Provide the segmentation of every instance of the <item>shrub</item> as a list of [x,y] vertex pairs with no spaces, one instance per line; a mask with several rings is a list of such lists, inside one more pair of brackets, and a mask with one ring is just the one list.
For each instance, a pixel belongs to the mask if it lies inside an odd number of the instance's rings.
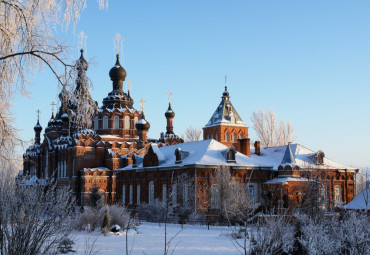
[[110,227],[110,220],[109,207],[107,206],[106,205],[105,212],[103,220],[101,229],[104,234],[105,235],[106,235],[108,231],[109,233]]

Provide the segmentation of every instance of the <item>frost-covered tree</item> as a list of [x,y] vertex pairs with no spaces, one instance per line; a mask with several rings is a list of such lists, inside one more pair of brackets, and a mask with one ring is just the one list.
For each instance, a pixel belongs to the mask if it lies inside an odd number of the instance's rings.
[[186,128],[184,132],[185,132],[185,141],[188,142],[197,141],[201,140],[201,138],[202,130],[200,129],[195,128],[190,125],[190,126]]
[[257,134],[258,138],[261,142],[261,146],[266,147],[285,145],[290,142],[294,142],[296,138],[293,135],[294,128],[289,121],[285,122],[282,120],[278,121],[275,112],[271,109],[266,113],[261,109],[257,112],[253,112],[251,119],[254,128]]
[[47,186],[35,185],[16,184],[14,178],[6,176],[0,179],[0,254],[27,254],[31,255],[42,254],[57,254],[62,241],[67,239],[72,230],[71,218],[74,214],[75,205],[71,190],[65,187],[59,189],[56,184],[51,183]]
[[[26,85],[29,81],[29,77],[44,69],[45,67],[53,73],[60,84],[63,84],[61,76],[66,67],[70,67],[67,48],[55,35],[56,29],[60,27],[65,31],[72,24],[74,28],[80,17],[81,12],[86,6],[86,0],[0,0],[0,115],[0,158],[8,158],[14,155],[14,148],[18,140],[14,126],[14,123],[10,120],[11,112],[10,106],[14,99],[15,94],[27,94]],[[107,7],[107,1],[103,0],[97,0],[100,8]]]

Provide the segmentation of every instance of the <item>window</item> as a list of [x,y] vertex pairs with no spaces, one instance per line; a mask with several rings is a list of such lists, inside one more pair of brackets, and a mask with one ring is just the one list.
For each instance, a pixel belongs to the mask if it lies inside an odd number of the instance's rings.
[[225,138],[226,142],[229,142],[230,141],[230,137],[229,133],[226,133]]
[[243,134],[240,134],[239,137],[239,139],[243,139]]
[[184,183],[182,189],[183,187],[182,192],[183,190],[182,194],[183,206],[186,207],[187,207],[189,202],[188,191],[189,186],[188,183]]
[[134,129],[136,129],[136,122],[138,121],[138,117],[135,117],[134,120]]
[[320,184],[319,191],[319,200],[320,208],[325,209],[326,207],[326,202],[327,198],[326,194],[327,196],[326,187],[324,185]]
[[137,185],[137,203],[139,206],[140,202],[140,185]]
[[[60,163],[58,160],[57,167],[57,178],[60,178],[61,175],[60,170]],[[31,174],[32,174],[32,173],[31,172]]]
[[112,128],[116,129],[119,129],[119,116],[115,116],[114,119],[114,127]]
[[234,132],[233,137],[233,142],[236,142],[237,138],[237,136]]
[[342,204],[341,193],[341,187],[339,185],[335,185],[337,186],[334,186],[334,202],[336,206],[340,206]]
[[62,176],[67,177],[67,166],[65,165],[67,165],[65,160],[64,163],[64,175]]
[[133,185],[130,185],[129,188],[129,204],[133,204]]
[[125,204],[126,204],[126,185],[123,185],[122,188],[122,203]]
[[217,209],[220,208],[220,192],[219,185],[217,184],[213,184],[211,187],[211,208]]
[[103,129],[108,129],[108,118],[109,117],[105,116],[103,118]]
[[154,185],[153,181],[150,181],[149,184],[149,201],[148,199],[149,204],[153,204],[154,202]]
[[162,202],[165,204],[167,204],[167,188],[165,183],[162,187]]
[[124,119],[124,129],[126,129],[126,130],[130,129],[130,117],[129,116],[125,116]]
[[97,130],[99,129],[99,119],[97,115],[94,119],[94,129]]
[[172,187],[172,204],[173,206],[177,205],[177,184],[173,184]]
[[257,198],[257,194],[256,189],[257,188],[255,184],[247,184],[247,192],[249,201],[253,202],[251,203],[256,203]]
[[226,158],[226,161],[229,163],[236,163],[235,156],[236,152],[237,153],[236,149],[232,146],[231,146],[227,148],[224,153],[226,153],[226,155],[224,154]]

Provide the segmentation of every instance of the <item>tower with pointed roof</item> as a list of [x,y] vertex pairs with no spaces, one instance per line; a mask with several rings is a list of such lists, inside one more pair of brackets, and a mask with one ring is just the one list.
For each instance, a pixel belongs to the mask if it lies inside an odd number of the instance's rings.
[[203,128],[203,139],[213,139],[218,141],[228,146],[233,146],[238,149],[238,139],[244,139],[248,138],[248,129],[247,125],[243,122],[236,110],[233,106],[231,102],[229,93],[227,89],[227,85],[225,85],[225,90],[222,95],[220,104],[218,106],[212,116],[208,122]]
[[34,127],[35,135],[35,141],[34,143],[38,145],[40,144],[40,136],[42,129],[42,128],[39,122],[39,113],[40,111],[39,110],[37,111],[38,115],[37,123]]

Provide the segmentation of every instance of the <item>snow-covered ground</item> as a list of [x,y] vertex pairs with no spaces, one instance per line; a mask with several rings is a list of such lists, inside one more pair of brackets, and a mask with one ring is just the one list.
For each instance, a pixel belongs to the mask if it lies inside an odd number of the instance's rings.
[[[177,232],[182,231],[172,240],[169,254],[171,254],[172,249],[176,246],[174,254],[195,254],[199,255],[206,254],[220,254],[218,255],[239,254],[231,240],[227,235],[230,231],[229,227],[210,226],[209,231],[207,226],[191,225],[185,225],[181,231],[181,225],[175,224],[167,224],[168,239],[172,238]],[[133,230],[129,230],[128,237],[129,247],[132,247],[132,255],[155,254],[164,254],[164,224],[152,223],[143,222],[138,229],[138,234]],[[80,232],[75,232],[75,237],[74,239],[75,243],[74,248],[78,251],[72,254],[85,254],[86,241],[92,243],[96,238],[95,246],[96,254],[107,254],[112,255],[121,254],[125,254],[125,233],[120,232],[120,236],[110,233],[105,236],[98,231],[92,232],[82,231]]]

